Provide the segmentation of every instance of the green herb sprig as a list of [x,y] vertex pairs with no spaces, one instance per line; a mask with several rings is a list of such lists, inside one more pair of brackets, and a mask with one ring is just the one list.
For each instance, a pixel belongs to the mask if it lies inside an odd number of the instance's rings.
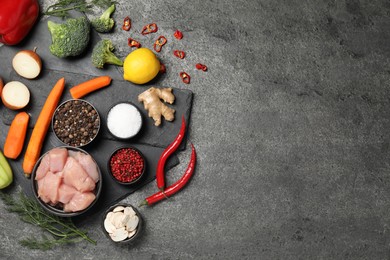
[[54,4],[49,6],[43,13],[45,15],[54,16],[64,18],[70,17],[70,15],[69,11],[73,10],[86,13],[91,11],[91,9],[95,6],[102,8],[106,8],[112,5],[113,4],[117,3],[117,1],[109,0],[93,0],[89,2],[85,0],[59,0]]
[[79,242],[85,240],[96,245],[96,241],[90,238],[85,231],[78,229],[74,224],[70,218],[63,218],[50,214],[43,210],[41,206],[36,201],[29,198],[22,192],[20,192],[19,199],[15,198],[8,194],[0,192],[0,197],[6,206],[6,209],[10,212],[17,213],[22,221],[35,225],[52,235],[52,239],[43,234],[41,241],[33,237],[19,241],[20,244],[31,249],[36,249],[47,250],[59,245]]

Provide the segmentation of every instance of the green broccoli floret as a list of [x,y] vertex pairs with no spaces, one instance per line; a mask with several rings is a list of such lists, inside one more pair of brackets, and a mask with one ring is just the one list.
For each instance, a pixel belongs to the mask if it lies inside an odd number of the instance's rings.
[[51,53],[56,56],[62,58],[72,56],[77,56],[84,52],[84,51],[88,45],[90,38],[90,24],[86,17],[80,17],[78,18],[71,18],[67,20],[61,24],[48,21],[48,28],[51,34],[52,38],[52,43],[49,48]]
[[93,49],[91,58],[92,62],[92,63],[96,68],[100,68],[100,69],[104,67],[104,64],[111,64],[119,66],[123,66],[123,61],[121,60],[113,53],[114,47],[111,41],[107,39],[103,39],[98,42]]
[[110,32],[114,25],[114,21],[111,17],[110,19],[111,14],[115,11],[115,4],[113,4],[99,17],[92,19],[91,22],[92,26],[96,29],[95,30],[101,33],[105,33]]

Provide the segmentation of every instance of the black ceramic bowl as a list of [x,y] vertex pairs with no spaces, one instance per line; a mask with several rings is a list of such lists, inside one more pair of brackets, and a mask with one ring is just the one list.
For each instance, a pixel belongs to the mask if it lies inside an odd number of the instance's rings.
[[[121,244],[133,242],[135,240],[141,235],[143,228],[144,222],[142,217],[138,210],[133,206],[129,204],[123,203],[119,203],[109,207],[104,213],[102,217],[102,221],[101,223],[103,232],[104,232],[108,239],[110,239],[113,243],[117,243]],[[135,233],[129,238],[127,238],[123,240],[118,241],[114,241],[106,229],[105,224],[105,220],[108,214],[118,207],[122,207],[126,208],[127,207],[131,207],[134,211],[135,213],[138,217],[138,224],[135,230]]]
[[94,106],[85,100],[77,99],[71,99],[64,102],[58,106],[53,115],[51,125],[57,139],[65,145],[75,147],[83,147],[91,143],[95,139],[98,134],[100,129],[101,121],[98,111]]
[[[144,155],[137,149],[133,147],[129,146],[124,146],[126,147],[121,147],[117,149],[113,152],[109,158],[107,165],[108,171],[113,179],[118,183],[124,185],[132,185],[136,184],[141,180],[145,173],[146,167],[146,161]],[[120,174],[122,177],[122,179],[119,179],[114,176],[116,172],[119,173],[118,168],[125,170],[130,170],[125,174]],[[141,161],[143,162],[143,167],[142,168],[136,163]],[[130,159],[131,155],[135,155],[135,159]],[[119,154],[123,154],[122,158]],[[128,181],[124,179],[127,177]],[[127,153],[130,152],[131,154]],[[132,172],[129,171],[132,170]]]
[[[93,161],[96,165],[98,173],[99,179],[95,185],[96,186],[93,192],[95,196],[95,198],[84,210],[72,212],[65,212],[62,206],[58,204],[56,205],[51,205],[43,201],[38,195],[38,181],[36,180],[37,170],[42,160],[51,150],[41,156],[35,165],[32,172],[31,177],[31,181],[33,193],[35,197],[41,206],[47,211],[55,215],[62,217],[73,217],[78,215],[83,214],[89,210],[95,204],[99,197],[101,193],[102,187],[102,174],[98,165],[94,159],[92,158]],[[65,148],[69,151],[81,152],[88,155],[87,152],[79,148],[68,146],[60,146],[59,148]]]
[[[108,111],[106,116],[106,120],[107,128],[110,134],[117,139],[122,140],[127,140],[136,136],[140,132],[143,123],[141,111],[132,103],[127,101],[125,102],[119,102],[112,105]],[[130,114],[131,112],[134,117],[130,118]],[[125,108],[128,111],[124,111]],[[134,129],[130,128],[134,126]]]

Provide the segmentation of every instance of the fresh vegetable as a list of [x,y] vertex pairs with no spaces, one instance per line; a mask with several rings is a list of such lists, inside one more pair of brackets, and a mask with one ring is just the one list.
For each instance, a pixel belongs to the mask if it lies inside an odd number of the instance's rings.
[[166,73],[166,66],[162,63],[160,63],[160,68],[159,73],[164,74],[162,73]]
[[141,33],[142,35],[146,35],[152,33],[154,33],[158,31],[158,28],[156,23],[150,23],[152,24],[148,24],[143,27]]
[[97,43],[93,49],[91,57],[92,64],[97,68],[103,68],[105,64],[110,64],[119,66],[123,66],[123,61],[116,56],[113,52],[114,51],[114,47],[111,41],[111,40],[106,39],[102,39]]
[[48,21],[48,28],[51,34],[52,39],[52,43],[49,48],[51,53],[56,56],[61,58],[73,56],[77,56],[83,53],[88,45],[90,38],[90,23],[85,16],[77,18],[71,18],[67,20],[62,24]]
[[9,45],[15,45],[21,42],[26,36],[32,28],[37,20],[39,13],[39,5],[38,0],[1,0],[0,17],[0,42]]
[[155,122],[154,126],[159,126],[161,123],[161,115],[168,121],[174,121],[174,116],[175,110],[165,105],[160,99],[167,103],[171,104],[175,101],[175,97],[172,93],[172,88],[163,88],[161,89],[152,87],[142,93],[138,97],[138,101],[143,103],[145,108],[148,112],[148,116],[152,118]]
[[175,54],[173,55],[181,59],[184,59],[186,55],[184,51],[178,50],[174,50],[173,54]]
[[141,44],[137,41],[131,38],[128,38],[128,45],[129,47],[133,47],[140,48],[141,46]]
[[196,160],[196,151],[192,143],[191,145],[191,149],[192,149],[190,162],[183,176],[176,182],[167,188],[163,191],[160,191],[146,198],[140,205],[147,205],[149,206],[154,204],[173,195],[183,188],[189,181],[193,175],[195,170]]
[[39,159],[44,140],[50,125],[51,119],[57,106],[63,92],[65,85],[65,79],[61,77],[57,82],[52,89],[47,98],[42,108],[34,127],[26,150],[23,163],[23,169],[27,177],[29,177],[33,169],[35,164]]
[[0,151],[0,189],[6,188],[7,187],[12,183],[13,179],[13,173],[11,168],[9,164],[2,151]]
[[106,33],[112,30],[113,27],[115,22],[114,21],[110,16],[115,10],[115,4],[113,4],[106,10],[103,13],[100,17],[97,17],[91,20],[91,24],[93,28],[97,31],[101,33]]
[[136,211],[132,206],[122,205],[113,206],[111,210],[107,213],[104,219],[104,227],[110,238],[115,242],[123,241],[132,238],[136,235],[139,228],[142,222]]
[[122,29],[126,31],[129,31],[131,27],[131,20],[128,16],[126,17],[125,17],[123,22]]
[[177,30],[174,32],[174,37],[179,40],[181,40],[183,37],[183,33],[181,31]]
[[70,90],[70,93],[73,99],[78,99],[92,92],[107,86],[111,83],[111,79],[112,80],[110,76],[99,76],[84,82],[72,87]]
[[183,82],[183,83],[188,84],[190,83],[190,80],[191,78],[189,74],[185,72],[180,72],[179,75]]
[[53,236],[52,240],[46,236],[42,235],[42,239],[37,239],[35,234],[33,234],[27,238],[18,242],[27,248],[34,249],[49,250],[59,245],[70,244],[85,240],[92,244],[96,245],[96,242],[88,236],[86,232],[81,230],[74,225],[71,218],[62,218],[48,213],[39,205],[37,201],[28,197],[21,192],[20,193],[19,198],[14,198],[10,195],[5,193],[0,193],[0,197],[3,201],[8,211],[18,214],[21,219],[25,222],[39,227],[44,231]]
[[8,158],[12,159],[16,159],[20,154],[23,148],[29,121],[30,117],[26,112],[19,112],[15,117],[12,122],[9,129],[4,145],[4,155]]
[[163,191],[165,187],[165,174],[164,170],[167,159],[177,150],[181,143],[185,135],[186,128],[186,124],[184,116],[182,116],[182,122],[181,127],[179,133],[176,137],[173,142],[168,145],[168,147],[164,150],[159,159],[157,166],[156,173],[156,177],[157,185],[158,189]]
[[88,12],[92,10],[95,6],[102,8],[106,8],[110,6],[115,3],[116,3],[116,1],[108,0],[93,0],[89,2],[85,0],[59,0],[54,4],[50,5],[43,13],[45,15],[55,16],[63,18],[67,18],[71,16],[69,12],[73,10],[80,12]]
[[4,105],[8,108],[14,110],[16,110],[24,108],[29,103],[30,99],[30,92],[26,85],[18,81],[11,81],[6,84],[3,88],[1,98]]
[[12,61],[12,65],[15,71],[21,76],[28,79],[33,79],[37,77],[40,73],[42,68],[42,62],[40,57],[36,52],[36,48],[33,50],[24,50],[17,52]]
[[160,69],[160,63],[156,55],[150,49],[146,48],[140,48],[133,51],[125,58],[123,67],[124,71],[124,76],[123,74],[124,79],[136,84],[144,84],[150,81],[156,77]]
[[166,37],[162,36],[159,36],[157,40],[155,41],[154,46],[154,50],[157,52],[161,52],[162,48],[167,42],[167,41]]
[[208,69],[206,65],[199,63],[196,64],[196,69],[204,71],[208,71],[206,70]]

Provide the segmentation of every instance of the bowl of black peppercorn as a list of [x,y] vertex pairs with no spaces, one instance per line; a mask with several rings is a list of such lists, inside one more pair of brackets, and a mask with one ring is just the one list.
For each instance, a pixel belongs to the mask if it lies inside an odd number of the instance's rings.
[[99,114],[95,107],[87,101],[79,99],[71,99],[64,102],[57,107],[52,118],[52,128],[55,135],[63,144],[74,147],[82,147],[88,145],[95,139],[98,134],[100,129],[101,121]]

